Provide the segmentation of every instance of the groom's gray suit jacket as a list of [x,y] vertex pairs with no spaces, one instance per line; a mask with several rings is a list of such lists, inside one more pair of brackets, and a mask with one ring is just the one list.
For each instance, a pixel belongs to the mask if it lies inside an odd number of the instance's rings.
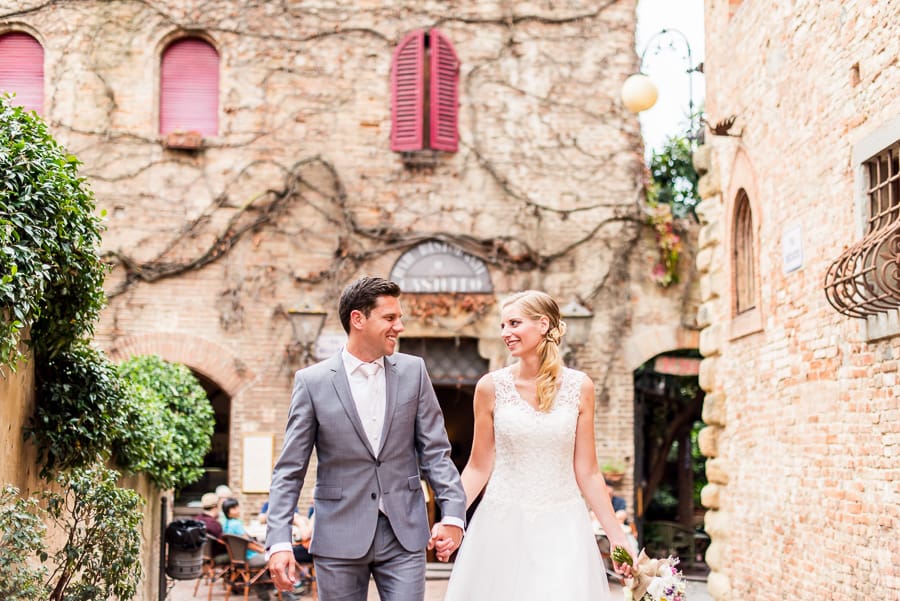
[[423,551],[430,536],[425,500],[420,481],[420,472],[432,486],[441,514],[465,520],[465,495],[456,469],[450,458],[450,448],[441,411],[422,358],[400,353],[385,357],[386,409],[380,448],[376,454],[370,446],[352,396],[341,353],[296,373],[289,416],[282,453],[275,467],[271,486],[266,547],[291,541],[291,522],[314,446],[318,457],[314,494],[315,524],[310,550],[313,555],[356,560],[365,555],[372,544],[379,512],[378,499],[383,498],[383,509],[401,545],[410,552]]

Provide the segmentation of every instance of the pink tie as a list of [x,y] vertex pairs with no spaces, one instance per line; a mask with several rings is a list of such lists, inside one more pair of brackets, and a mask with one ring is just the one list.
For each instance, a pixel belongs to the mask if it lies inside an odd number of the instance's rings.
[[[378,427],[378,417],[377,413],[379,394],[379,382],[378,373],[381,366],[377,363],[362,363],[359,368],[366,377],[367,381],[366,392],[366,397],[360,405],[364,409],[365,413],[360,416],[370,442],[374,445],[380,434]],[[377,452],[377,446],[374,450]]]

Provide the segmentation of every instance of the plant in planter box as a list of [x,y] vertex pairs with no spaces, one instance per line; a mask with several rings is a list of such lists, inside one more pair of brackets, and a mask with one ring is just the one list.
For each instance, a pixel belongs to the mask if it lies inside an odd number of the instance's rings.
[[608,459],[601,464],[601,471],[605,479],[611,483],[616,484],[620,482],[624,479],[626,468],[625,462],[619,459]]

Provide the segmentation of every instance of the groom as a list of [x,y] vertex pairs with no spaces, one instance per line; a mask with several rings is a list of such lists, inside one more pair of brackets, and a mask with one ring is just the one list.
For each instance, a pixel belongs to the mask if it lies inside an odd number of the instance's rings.
[[320,601],[366,601],[370,574],[374,577],[382,601],[423,601],[425,582],[425,548],[431,544],[425,501],[420,482],[420,472],[432,486],[443,520],[433,529],[433,540],[456,549],[461,541],[465,516],[465,494],[453,462],[441,412],[422,358],[394,352],[403,327],[398,284],[381,278],[364,277],[347,286],[339,301],[339,317],[348,337],[346,347],[334,357],[296,372],[284,444],[272,478],[266,544],[270,572],[278,589],[290,591],[296,576],[291,545],[291,522],[313,449],[317,452],[316,485],[313,493],[317,521],[309,551],[314,557]]

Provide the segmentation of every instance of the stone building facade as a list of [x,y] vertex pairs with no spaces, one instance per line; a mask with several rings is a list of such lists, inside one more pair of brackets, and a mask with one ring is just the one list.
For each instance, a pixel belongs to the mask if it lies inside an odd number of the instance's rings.
[[897,326],[897,254],[900,195],[898,160],[900,133],[900,4],[891,1],[766,3],[717,0],[706,3],[706,115],[711,124],[736,114],[734,127],[710,136],[694,161],[701,171],[702,219],[697,264],[701,277],[701,384],[707,392],[701,441],[710,482],[703,492],[707,531],[711,536],[709,589],[716,599],[867,599],[900,597],[900,487],[900,389],[897,379],[900,338]]
[[[541,2],[481,1],[437,2],[222,2],[170,0],[54,2],[0,1],[0,33],[25,32],[43,47],[44,114],[57,138],[79,159],[108,221],[103,244],[113,268],[108,279],[109,305],[96,332],[98,342],[116,359],[150,352],[191,367],[211,393],[219,421],[213,452],[223,461],[219,475],[245,503],[246,517],[267,497],[262,485],[280,448],[294,370],[340,347],[343,335],[336,312],[336,298],[346,284],[362,274],[406,277],[404,350],[425,353],[456,445],[465,447],[472,386],[479,375],[508,361],[498,335],[499,299],[522,288],[544,288],[565,304],[574,299],[593,312],[587,344],[570,346],[568,357],[596,381],[598,457],[634,461],[633,370],[659,353],[698,346],[690,285],[659,288],[650,278],[659,251],[641,206],[646,178],[638,122],[617,100],[623,79],[635,70],[635,0]],[[397,45],[416,29],[439,29],[458,57],[457,151],[395,152],[391,145],[392,61]],[[161,133],[162,58],[173,43],[189,38],[213,48],[218,61],[216,130],[198,137],[186,129]],[[309,308],[325,311],[324,325],[309,340],[291,323]]]

